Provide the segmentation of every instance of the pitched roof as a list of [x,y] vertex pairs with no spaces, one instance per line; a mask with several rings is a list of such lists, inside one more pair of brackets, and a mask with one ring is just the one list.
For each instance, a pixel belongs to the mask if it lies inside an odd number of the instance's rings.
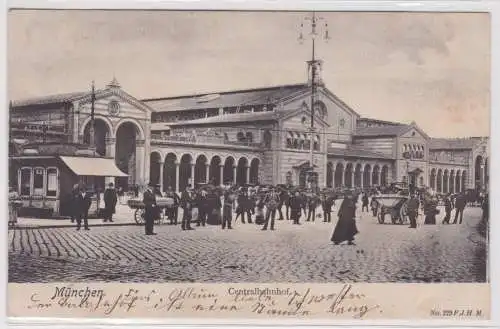
[[478,138],[432,138],[429,142],[429,149],[472,149],[474,145],[478,143]]
[[207,124],[220,124],[231,123],[255,121],[263,121],[276,120],[278,117],[278,113],[271,111],[265,112],[241,113],[228,114],[215,116],[194,120],[182,121],[167,124],[172,127],[177,126],[202,125]]
[[271,104],[289,97],[299,92],[306,90],[310,88],[307,84],[301,84],[285,85],[270,87],[232,91],[199,94],[171,97],[151,99],[145,99],[141,100],[159,112],[192,109],[217,108],[228,107],[259,105]]
[[349,145],[346,149],[340,148],[328,148],[328,155],[332,155],[346,157],[356,157],[374,159],[385,159],[390,160],[395,159],[390,155],[369,151]]
[[359,122],[371,122],[384,124],[389,125],[402,125],[402,123],[392,121],[382,120],[370,118],[364,117],[362,117],[357,120]]
[[12,101],[12,107],[18,107],[36,105],[52,104],[59,103],[63,103],[70,102],[82,98],[91,94],[90,90],[89,92],[77,92],[56,94],[30,98]]
[[399,135],[409,129],[411,125],[403,124],[397,125],[384,126],[364,127],[358,127],[354,133],[355,136],[395,136]]

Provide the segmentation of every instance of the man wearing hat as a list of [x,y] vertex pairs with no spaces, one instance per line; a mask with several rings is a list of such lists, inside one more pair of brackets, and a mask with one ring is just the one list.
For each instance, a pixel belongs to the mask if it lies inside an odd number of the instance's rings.
[[109,182],[108,187],[105,191],[103,197],[105,206],[104,213],[104,222],[113,222],[112,217],[116,210],[117,199],[118,200],[116,191],[114,188],[114,184]]
[[154,221],[157,214],[156,196],[154,192],[154,184],[150,182],[146,190],[143,195],[143,202],[145,206],[145,235],[157,235],[153,232],[154,230]]

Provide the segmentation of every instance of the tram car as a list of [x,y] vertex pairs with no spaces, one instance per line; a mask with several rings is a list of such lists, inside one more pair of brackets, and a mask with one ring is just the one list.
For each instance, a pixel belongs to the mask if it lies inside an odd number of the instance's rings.
[[17,154],[9,154],[10,170],[9,184],[18,192],[18,199],[21,204],[18,215],[42,218],[64,218],[72,215],[72,193],[76,185],[80,186],[93,196],[88,217],[98,217],[100,212],[100,194],[104,191],[106,178],[121,177],[128,176],[116,167],[114,159],[97,156],[93,150],[82,144],[58,143],[24,144]]

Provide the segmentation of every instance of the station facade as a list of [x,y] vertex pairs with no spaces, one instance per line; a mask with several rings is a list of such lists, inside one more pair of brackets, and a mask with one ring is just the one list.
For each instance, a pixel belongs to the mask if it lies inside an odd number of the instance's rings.
[[[132,185],[144,185],[150,181],[158,183],[163,191],[170,187],[180,192],[189,184],[210,182],[244,184],[249,183],[307,185],[306,177],[313,171],[321,187],[367,187],[395,182],[409,182],[417,186],[428,186],[441,193],[451,193],[475,188],[488,189],[489,137],[477,137],[442,139],[429,137],[415,122],[405,123],[391,122],[362,117],[322,84],[317,85],[314,106],[314,129],[311,129],[311,88],[309,83],[223,92],[151,99],[140,99],[128,94],[114,78],[107,86],[94,92],[79,92],[12,101],[10,111],[11,155],[14,149],[33,143],[55,143],[62,142],[80,144],[94,143],[96,152],[101,156],[114,159],[117,167],[129,176],[116,178],[116,184],[125,187]],[[19,174],[11,173],[11,180],[21,185]],[[93,121],[94,139],[90,136]],[[92,104],[94,109],[92,122]]]

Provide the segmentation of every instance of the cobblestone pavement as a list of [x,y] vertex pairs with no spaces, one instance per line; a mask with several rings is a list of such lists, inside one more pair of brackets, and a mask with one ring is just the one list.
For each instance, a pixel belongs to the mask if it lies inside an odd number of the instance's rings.
[[217,226],[202,227],[192,231],[181,231],[179,226],[155,226],[156,236],[145,236],[143,226],[96,227],[88,231],[77,231],[73,228],[30,228],[9,231],[9,282],[99,281],[110,282],[252,282],[476,282],[486,280],[485,240],[475,231],[481,212],[479,208],[466,208],[463,225],[420,225],[415,231],[406,225],[378,224],[371,215],[358,213],[357,223],[360,233],[356,238],[356,246],[341,245],[335,246],[329,241],[337,216],[332,214],[333,223],[323,223],[321,218],[313,222],[303,222],[300,226],[292,225],[290,221],[276,221],[276,231],[261,231],[258,225],[236,223],[233,230],[222,230]]

